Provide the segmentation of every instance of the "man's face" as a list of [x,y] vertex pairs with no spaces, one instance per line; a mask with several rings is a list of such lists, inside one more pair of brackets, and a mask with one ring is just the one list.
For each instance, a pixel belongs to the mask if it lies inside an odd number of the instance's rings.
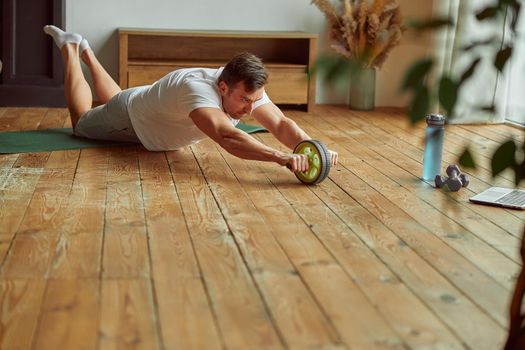
[[219,84],[219,88],[222,98],[223,107],[226,113],[228,113],[232,118],[237,119],[248,115],[252,112],[254,103],[262,98],[264,91],[264,86],[252,92],[246,91],[244,82],[238,82],[234,88],[230,89],[224,81],[220,81]]

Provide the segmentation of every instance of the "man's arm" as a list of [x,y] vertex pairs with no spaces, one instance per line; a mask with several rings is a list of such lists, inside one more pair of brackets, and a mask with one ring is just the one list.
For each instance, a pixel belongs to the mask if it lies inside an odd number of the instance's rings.
[[199,108],[192,111],[189,115],[198,128],[217,143],[228,152],[235,156],[245,159],[274,162],[281,165],[290,165],[290,170],[295,171],[306,171],[308,168],[308,161],[306,156],[286,153],[277,150],[267,146],[258,141],[246,133],[234,127],[231,123],[226,115],[220,110],[216,108]]
[[283,144],[292,149],[300,142],[304,140],[310,140],[311,138],[291,119],[286,117],[278,107],[273,102],[269,102],[256,108],[252,113],[252,116],[267,129]]
[[[282,112],[272,101],[256,108],[252,113],[255,119],[267,129],[282,143],[293,150],[298,143],[304,140],[311,140],[310,136],[303,131],[293,120],[285,116]],[[338,161],[338,153],[329,149],[331,166],[336,166]]]

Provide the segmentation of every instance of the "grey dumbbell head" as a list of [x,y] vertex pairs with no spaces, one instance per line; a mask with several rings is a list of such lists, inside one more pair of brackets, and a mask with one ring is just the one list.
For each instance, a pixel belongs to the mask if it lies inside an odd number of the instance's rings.
[[449,178],[446,183],[451,192],[456,192],[460,190],[462,186],[462,183],[460,179],[458,178],[453,179]]
[[440,175],[436,175],[435,180],[435,184],[436,188],[441,188],[443,187],[445,183],[445,179],[444,177]]
[[460,179],[462,183],[463,188],[464,187],[467,187],[469,184],[469,179],[468,175],[462,173],[461,175],[460,173]]
[[449,177],[446,181],[446,183],[451,191],[455,192],[460,190],[459,189],[462,187],[462,183],[460,177],[459,179],[460,174],[460,170],[458,166],[454,164],[455,165],[449,165],[446,170],[447,173]]
[[459,176],[460,172],[460,171],[459,167],[455,164],[451,165],[449,165],[446,170],[447,175],[450,177],[452,177],[455,172],[456,176]]

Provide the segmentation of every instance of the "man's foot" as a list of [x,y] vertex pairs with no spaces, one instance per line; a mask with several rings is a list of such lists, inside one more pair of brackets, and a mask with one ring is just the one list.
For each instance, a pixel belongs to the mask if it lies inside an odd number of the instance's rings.
[[74,33],[70,33],[62,31],[61,29],[55,26],[51,25],[46,25],[43,29],[45,33],[51,36],[60,50],[64,44],[69,43],[74,43],[79,44],[82,40],[82,36],[78,34]]
[[82,54],[86,49],[90,48],[88,41],[84,38],[83,38],[80,43],[79,48],[79,53]]

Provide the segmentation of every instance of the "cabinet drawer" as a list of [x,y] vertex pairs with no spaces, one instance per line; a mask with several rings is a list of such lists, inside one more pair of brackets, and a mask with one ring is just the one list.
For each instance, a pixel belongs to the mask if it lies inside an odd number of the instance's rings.
[[[294,68],[292,67],[268,67],[269,78],[269,82],[265,89],[274,103],[279,104],[306,104],[308,101],[308,84],[307,75],[303,67]],[[171,71],[182,68],[189,68],[185,65],[171,65],[169,66],[130,66],[128,73],[128,86],[132,87],[150,84],[159,79]]]
[[266,87],[267,93],[274,103],[279,104],[308,104],[308,78],[304,68],[283,68],[273,67],[268,69],[269,77],[269,81]]
[[128,86],[132,87],[144,85],[148,85],[158,80],[168,73],[178,68],[159,66],[152,67],[146,66],[143,67],[139,66],[134,66],[129,68],[128,75]]

